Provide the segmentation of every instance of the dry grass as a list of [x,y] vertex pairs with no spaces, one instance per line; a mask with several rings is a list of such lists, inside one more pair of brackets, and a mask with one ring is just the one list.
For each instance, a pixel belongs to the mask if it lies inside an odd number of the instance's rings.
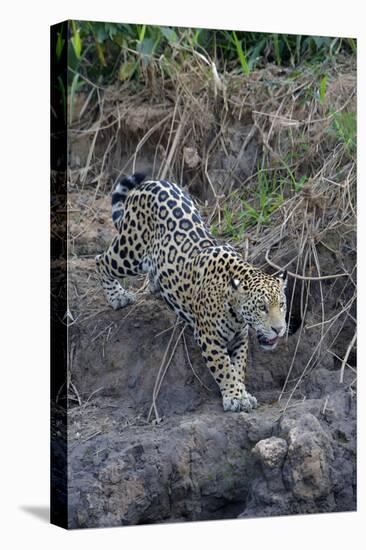
[[[355,151],[335,123],[343,113],[356,113],[356,76],[354,59],[340,58],[316,68],[302,67],[297,71],[271,66],[251,73],[249,77],[220,71],[211,59],[195,53],[186,65],[178,66],[171,60],[156,60],[146,75],[145,86],[136,93],[129,83],[103,90],[91,84],[90,93],[83,98],[68,136],[76,149],[80,143],[84,144],[80,162],[71,163],[68,176],[70,190],[81,195],[87,191],[91,199],[83,208],[82,216],[94,222],[98,215],[97,200],[108,194],[119,175],[132,172],[148,161],[151,167],[151,176],[171,178],[187,188],[197,197],[209,223],[227,240],[231,240],[249,261],[273,271],[287,268],[294,283],[289,301],[291,311],[297,293],[301,298],[301,321],[298,343],[307,331],[317,331],[319,339],[300,376],[292,378],[298,347],[289,363],[288,375],[278,399],[286,398],[285,409],[306,375],[328,354],[339,359],[341,382],[346,368],[355,370],[348,360],[356,342],[356,168]],[[268,181],[282,181],[282,200],[266,220],[259,219],[240,232],[244,200],[255,208],[260,176],[264,174]],[[183,334],[183,328],[177,339],[174,331],[159,372],[149,418],[154,410],[157,421],[156,398],[173,353]],[[341,357],[332,347],[345,326],[353,333]],[[319,99],[319,82],[323,73],[328,75],[326,96]],[[228,235],[224,212],[228,209],[231,213],[232,228]],[[169,63],[169,79],[161,70],[160,63]],[[306,321],[309,310],[317,319],[310,324]],[[70,385],[74,399],[78,399],[77,390]],[[75,234],[70,236],[76,243],[80,235]]]

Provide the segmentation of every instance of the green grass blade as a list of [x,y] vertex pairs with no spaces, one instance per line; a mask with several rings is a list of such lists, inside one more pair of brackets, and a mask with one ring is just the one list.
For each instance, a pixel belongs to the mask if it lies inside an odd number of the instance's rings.
[[320,83],[319,92],[319,99],[321,104],[324,104],[326,92],[328,76],[326,74],[322,79]]
[[56,57],[57,61],[59,61],[61,57],[63,49],[65,43],[65,39],[63,39],[61,33],[58,33],[57,37],[56,48]]
[[74,103],[75,94],[77,89],[78,83],[79,75],[80,74],[76,73],[72,81],[72,83],[70,89],[70,104],[69,108],[70,120],[70,124],[71,124],[73,119]]
[[277,65],[281,65],[281,59],[280,48],[279,35],[277,34],[273,34],[273,43],[275,56],[276,62]]
[[81,46],[82,46],[80,34],[79,30],[76,26],[76,25],[75,21],[70,22],[72,23],[73,35],[71,39],[71,42],[73,46],[75,54],[78,60],[79,58],[80,60],[81,52]]
[[243,50],[240,42],[235,32],[236,31],[233,31],[233,35],[235,44],[237,51],[238,56],[240,61],[243,73],[247,76],[250,74],[250,68],[245,54]]

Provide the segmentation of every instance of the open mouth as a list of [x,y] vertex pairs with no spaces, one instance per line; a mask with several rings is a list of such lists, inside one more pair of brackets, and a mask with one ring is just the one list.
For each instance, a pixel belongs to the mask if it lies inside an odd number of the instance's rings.
[[273,337],[275,338],[269,339],[265,337],[265,336],[261,334],[257,334],[258,341],[261,347],[265,349],[274,349],[278,341],[278,336]]

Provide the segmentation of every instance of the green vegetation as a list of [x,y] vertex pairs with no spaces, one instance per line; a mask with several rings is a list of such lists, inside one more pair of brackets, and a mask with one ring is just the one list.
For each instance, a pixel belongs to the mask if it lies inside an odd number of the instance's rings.
[[332,124],[330,131],[331,133],[335,134],[338,138],[344,145],[347,151],[351,156],[355,155],[356,151],[356,142],[357,130],[356,113],[352,111],[342,111],[333,113],[333,117]]
[[[185,175],[208,191],[209,200],[215,199],[216,203],[210,222],[212,231],[218,236],[241,242],[247,233],[258,233],[260,228],[269,226],[276,211],[302,192],[304,184],[309,181],[313,184],[325,161],[335,148],[347,159],[356,160],[356,131],[355,96],[347,92],[354,89],[352,83],[340,82],[340,66],[351,67],[355,64],[356,44],[355,39],[250,32],[80,21],[69,21],[68,26],[68,77],[67,90],[58,82],[68,110],[70,124],[106,128],[110,145],[102,159],[91,151],[95,164],[89,162],[88,169],[93,170],[102,161],[101,171],[113,156],[116,140],[112,134],[122,119],[125,126],[122,131],[136,135],[144,145],[151,137],[157,145],[153,170],[183,182]],[[258,155],[253,159],[255,172],[245,179],[238,166],[242,153],[252,140]],[[241,117],[243,121],[242,149],[231,150],[231,137],[225,131]],[[233,156],[237,165],[220,180],[209,176],[212,160],[219,159],[223,166],[230,166]],[[56,44],[56,59],[60,59],[67,42],[60,34]],[[190,164],[184,149],[194,152],[199,161]],[[247,143],[244,127],[252,127]],[[101,98],[108,102],[108,108],[101,108]],[[80,177],[86,181],[87,169]]]
[[301,191],[307,180],[307,176],[302,176],[298,182],[294,176],[288,168],[289,175],[285,176],[280,172],[273,171],[271,176],[269,171],[263,169],[259,169],[256,178],[256,185],[250,187],[250,198],[247,199],[243,198],[243,189],[232,195],[230,202],[225,202],[223,209],[223,216],[221,223],[212,225],[212,230],[213,234],[238,241],[242,240],[246,232],[252,227],[259,225],[266,225],[270,223],[271,219],[271,214],[280,207],[281,207],[287,198]]
[[321,104],[324,104],[326,94],[326,90],[328,77],[326,74],[321,80],[319,90],[319,99]]
[[178,51],[183,56],[193,49],[213,60],[223,69],[234,70],[249,75],[252,70],[270,62],[286,66],[295,66],[304,62],[320,62],[339,53],[340,51],[355,52],[356,48],[355,40],[351,38],[339,38],[251,32],[185,28],[130,24],[81,21],[71,21],[69,32],[69,53],[70,85],[78,73],[95,83],[104,84],[140,77],[148,65],[162,56],[172,60],[176,58]]

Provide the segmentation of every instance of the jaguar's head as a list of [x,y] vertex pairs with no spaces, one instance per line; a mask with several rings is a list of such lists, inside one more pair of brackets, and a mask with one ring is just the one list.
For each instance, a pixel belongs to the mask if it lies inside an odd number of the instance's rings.
[[272,276],[264,273],[258,269],[250,267],[248,271],[241,272],[237,277],[232,277],[230,282],[232,287],[231,300],[231,304],[235,311],[237,317],[251,326],[256,332],[259,343],[262,348],[266,350],[272,350],[276,347],[279,338],[285,334],[286,330],[286,301],[285,290],[287,283],[287,273],[284,272],[277,276]]

